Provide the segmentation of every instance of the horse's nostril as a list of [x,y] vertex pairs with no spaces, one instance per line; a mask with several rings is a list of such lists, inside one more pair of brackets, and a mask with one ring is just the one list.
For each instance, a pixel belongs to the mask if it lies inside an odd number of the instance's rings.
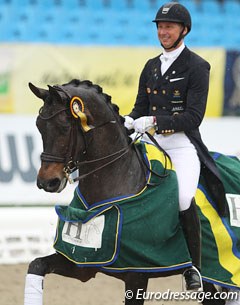
[[48,188],[50,189],[58,187],[56,188],[58,188],[60,184],[61,181],[57,178],[53,178],[55,179],[50,180],[48,184]]
[[37,186],[40,190],[41,188],[42,190],[43,186],[39,179],[37,181]]
[[37,181],[37,185],[39,189],[43,189],[48,192],[57,192],[60,186],[61,182],[62,181],[58,178],[54,178],[49,180],[46,180],[38,178]]

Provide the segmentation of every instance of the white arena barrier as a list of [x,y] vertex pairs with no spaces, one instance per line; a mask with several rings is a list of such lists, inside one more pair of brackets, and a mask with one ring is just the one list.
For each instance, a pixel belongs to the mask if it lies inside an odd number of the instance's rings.
[[57,203],[67,204],[70,202],[73,195],[73,190],[75,186],[68,187],[59,194],[48,193],[38,189],[36,183],[37,175],[40,165],[40,155],[42,151],[42,143],[41,136],[36,127],[36,117],[31,115],[0,115],[0,205],[44,205],[54,205]]
[[240,144],[239,140],[240,120],[240,116],[232,117],[209,118],[205,118],[200,126],[200,130],[202,137],[203,141],[210,151],[213,151],[228,155],[233,155],[240,156]]
[[54,253],[53,244],[57,222],[57,216],[54,207],[5,207],[0,209],[0,264],[28,263],[38,257],[48,255]]

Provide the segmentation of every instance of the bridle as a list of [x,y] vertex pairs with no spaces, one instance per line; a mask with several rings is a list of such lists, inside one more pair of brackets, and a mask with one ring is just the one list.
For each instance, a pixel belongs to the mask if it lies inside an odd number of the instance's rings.
[[[149,168],[149,167],[143,159],[138,149],[134,145],[141,135],[140,135],[133,140],[126,146],[115,152],[107,155],[103,157],[90,160],[86,160],[82,161],[78,160],[73,160],[74,142],[76,135],[76,130],[78,127],[75,120],[72,117],[71,132],[69,143],[69,148],[66,157],[55,156],[45,152],[41,153],[41,161],[46,162],[50,162],[61,163],[65,164],[63,170],[66,178],[68,179],[69,183],[73,183],[82,179],[112,164],[123,157],[129,152],[132,147],[135,149],[141,167],[145,166],[152,173],[160,178],[164,178],[169,175],[166,172],[167,157],[171,160],[167,154],[152,137],[148,134],[151,140],[152,140],[159,150],[163,152],[165,158],[165,162],[164,173],[160,174],[156,172]],[[87,165],[98,163],[103,161],[107,161],[101,165],[90,171],[84,174],[78,176],[74,178],[71,178],[71,174],[77,170],[82,166]],[[87,145],[86,134],[90,133],[98,128],[102,127],[108,124],[115,124],[117,121],[110,120],[108,121],[93,127],[87,132],[84,132],[82,127],[82,132],[85,144],[85,148],[84,153],[85,154],[87,149]],[[39,117],[44,120],[49,120],[53,118],[57,115],[65,111],[69,111],[69,107],[65,107],[57,111],[51,115],[47,117],[42,116],[41,111],[42,107],[39,112]],[[63,92],[67,97],[70,101],[73,97],[65,90],[59,86],[54,86],[54,89]],[[113,112],[112,108],[109,109]],[[155,185],[160,183],[156,183]]]
[[[130,149],[133,144],[132,142],[125,147],[113,153],[97,159],[80,161],[81,160],[73,160],[73,156],[74,146],[76,134],[78,127],[74,118],[72,118],[71,129],[69,141],[69,148],[66,156],[64,157],[57,156],[44,152],[43,151],[40,157],[42,162],[50,162],[61,163],[65,164],[63,171],[67,179],[71,183],[78,181],[94,173],[115,162],[121,158],[128,153]],[[71,174],[80,168],[81,166],[98,163],[103,161],[107,161],[101,165],[90,171],[84,174],[78,176],[74,178],[71,178]],[[118,121],[114,120],[110,120],[103,123],[92,127],[87,133],[82,130],[83,138],[84,138],[85,146],[84,155],[87,149],[87,145],[86,134],[90,133],[95,130],[108,124],[114,124]],[[39,112],[39,116],[41,119],[46,121],[51,119],[61,113],[69,110],[68,107],[63,108],[46,117],[41,114],[42,107]],[[54,89],[63,92],[67,97],[69,101],[73,98],[66,90],[59,86],[54,86]]]

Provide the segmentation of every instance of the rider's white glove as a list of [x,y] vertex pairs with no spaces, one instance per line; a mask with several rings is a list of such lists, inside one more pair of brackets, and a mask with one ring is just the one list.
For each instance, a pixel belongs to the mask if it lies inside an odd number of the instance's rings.
[[134,119],[132,117],[128,116],[124,116],[125,120],[124,125],[128,130],[134,129],[133,125],[134,121]]
[[156,118],[153,116],[144,116],[137,119],[133,122],[133,128],[134,128],[136,132],[143,133],[144,133],[150,129],[156,126]]

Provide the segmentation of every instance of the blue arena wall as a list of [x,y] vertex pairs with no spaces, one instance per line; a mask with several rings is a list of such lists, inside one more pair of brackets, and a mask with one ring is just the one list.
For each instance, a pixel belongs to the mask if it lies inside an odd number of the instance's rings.
[[[165,1],[147,0],[31,0],[0,0],[0,42],[46,42],[64,44],[97,45],[117,45],[152,46],[157,45],[155,30],[155,25],[151,22],[154,18],[158,9]],[[192,32],[187,39],[188,45],[196,47],[205,46],[224,47],[228,49],[238,49],[240,45],[240,2],[237,0],[226,1],[208,0],[197,1],[191,0],[181,0],[180,2],[188,8],[192,16],[193,23]]]
[[[126,105],[133,104],[137,88],[137,80],[141,69],[148,58],[158,55],[161,51],[157,37],[156,26],[152,21],[158,9],[165,1],[148,0],[11,0],[0,0],[0,46],[11,46],[15,50],[0,48],[1,57],[4,64],[0,65],[0,112],[9,113],[19,113],[23,108],[32,109],[31,105],[26,107],[16,106],[23,97],[11,82],[16,78],[13,74],[14,65],[21,66],[17,73],[28,74],[29,81],[35,80],[37,84],[45,86],[56,82],[66,82],[74,76],[82,79],[88,77],[102,86],[121,105],[123,98]],[[185,40],[187,46],[201,51],[199,55],[211,53],[206,59],[210,59],[211,69],[210,107],[216,111],[207,111],[207,116],[239,115],[240,111],[239,85],[240,81],[239,71],[240,41],[240,1],[236,0],[223,1],[211,0],[180,0],[179,2],[188,8],[192,16],[193,25],[190,33]],[[35,60],[39,60],[38,54],[44,44],[53,50],[49,56],[55,60],[57,65],[62,54],[61,47],[68,47],[78,48],[79,56],[72,65],[71,59],[66,58],[65,77],[52,77],[56,71],[42,73],[46,75],[51,74],[51,77],[37,78],[38,71],[31,72],[26,66],[28,61],[18,64],[19,53],[16,55],[15,46],[23,46],[19,52],[25,54],[30,53],[30,62],[34,60],[33,53],[26,48],[33,45],[37,48]],[[115,75],[108,69],[109,77],[105,74],[97,72],[102,69],[101,61],[106,62],[106,56],[110,59],[106,66],[114,66]],[[129,71],[124,70],[124,63],[129,64],[132,52],[136,53],[137,61],[133,60],[129,78]],[[116,68],[114,56],[109,56],[113,47],[113,55],[117,47],[122,55],[117,57],[120,68]],[[92,48],[92,58],[83,57],[81,50],[87,47]],[[77,59],[80,65],[85,67],[84,71],[80,68],[77,74],[74,66]],[[92,61],[96,62],[96,71],[94,75],[87,72],[92,69]],[[115,87],[108,84],[110,76],[116,83]],[[218,49],[223,50],[224,56],[218,56]],[[121,82],[126,82],[128,76],[128,86],[122,86]],[[28,84],[22,82],[17,85],[24,87]],[[215,83],[215,79],[217,74],[221,75]],[[123,90],[125,95],[119,98]],[[52,69],[58,69],[53,65]],[[127,48],[129,53],[124,52]]]

